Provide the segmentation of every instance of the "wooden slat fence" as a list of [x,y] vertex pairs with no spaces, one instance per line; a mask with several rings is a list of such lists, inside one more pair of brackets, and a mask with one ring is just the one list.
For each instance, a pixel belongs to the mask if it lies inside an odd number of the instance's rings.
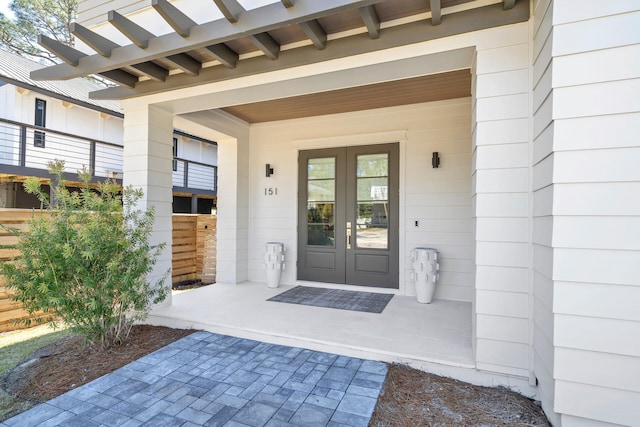
[[216,231],[217,217],[210,215],[173,214],[173,223],[172,264],[172,284],[193,280],[201,280],[206,283],[211,283],[215,282],[216,260]]
[[[35,215],[42,215],[42,212],[29,209],[3,209],[0,209],[0,262],[5,263],[19,255],[19,251],[6,247],[13,245],[17,242],[18,238],[15,234],[6,229],[5,227],[16,228],[23,230],[27,227],[25,223]],[[12,300],[10,292],[6,285],[4,277],[0,274],[0,332],[25,328],[24,323],[16,323],[16,321],[27,318],[29,315],[20,305]]]
[[[172,283],[178,283],[183,281],[199,279],[206,283],[215,283],[216,261],[216,217],[211,215],[193,215],[173,214],[172,270]],[[0,332],[17,329],[25,327],[23,323],[16,324],[16,321],[27,317],[27,313],[18,304],[11,300],[10,290],[6,286],[4,278],[0,274]],[[0,225],[17,228],[23,230],[27,227],[26,223],[34,214],[39,215],[43,213],[29,209],[8,209],[0,208]],[[6,247],[13,245],[17,242],[17,236],[0,226],[0,262],[4,263],[19,255],[19,251]]]

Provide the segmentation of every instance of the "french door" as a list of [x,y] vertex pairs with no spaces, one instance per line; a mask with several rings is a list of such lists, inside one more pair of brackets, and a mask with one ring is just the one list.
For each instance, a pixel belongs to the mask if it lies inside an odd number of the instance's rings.
[[299,280],[305,280],[398,289],[398,192],[398,143],[299,151],[298,236],[297,276]]

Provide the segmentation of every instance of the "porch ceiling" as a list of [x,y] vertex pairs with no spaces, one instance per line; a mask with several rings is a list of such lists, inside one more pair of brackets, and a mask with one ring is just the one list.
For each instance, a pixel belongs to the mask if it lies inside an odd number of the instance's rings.
[[471,76],[470,69],[451,72],[356,87],[319,93],[221,108],[225,111],[250,123],[256,123],[316,116],[419,103],[471,96]]
[[[64,63],[31,72],[31,78],[38,80],[64,80],[95,73],[115,82],[118,86],[91,93],[91,97],[99,99],[124,99],[320,62],[523,21],[529,19],[529,0],[281,0],[253,9],[245,9],[238,0],[212,0],[219,19],[203,23],[196,22],[197,16],[189,16],[167,0],[151,0],[151,6],[157,13],[155,17],[173,30],[159,36],[115,10],[108,12],[107,21],[132,43],[123,46],[77,23],[71,25],[72,33],[97,53],[87,54],[44,36],[39,37],[40,44],[58,56]],[[147,22],[148,28],[157,28],[155,24]]]

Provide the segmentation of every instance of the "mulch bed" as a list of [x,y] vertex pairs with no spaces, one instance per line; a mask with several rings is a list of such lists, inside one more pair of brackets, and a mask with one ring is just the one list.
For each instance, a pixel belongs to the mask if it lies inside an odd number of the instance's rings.
[[[539,406],[529,399],[507,389],[474,386],[467,383],[427,373],[400,365],[389,365],[389,371],[371,422],[372,426],[549,426],[547,420]],[[46,401],[121,367],[195,331],[145,325],[134,326],[129,340],[122,345],[113,347],[101,352],[87,347],[78,336],[68,337],[41,349],[6,375],[0,385],[7,392],[32,405]]]
[[68,337],[44,347],[36,352],[25,362],[19,365],[7,374],[2,383],[3,389],[21,399],[37,403],[46,401],[98,378],[166,345],[194,332],[194,330],[185,330],[145,325],[135,325],[132,330],[130,337],[124,344],[110,347],[102,352],[86,345],[80,336]]
[[401,365],[389,365],[387,377],[369,426],[404,426],[408,427],[421,426],[549,426],[547,419],[539,406],[533,401],[517,393],[502,387],[494,388],[477,386],[464,382],[431,374]]

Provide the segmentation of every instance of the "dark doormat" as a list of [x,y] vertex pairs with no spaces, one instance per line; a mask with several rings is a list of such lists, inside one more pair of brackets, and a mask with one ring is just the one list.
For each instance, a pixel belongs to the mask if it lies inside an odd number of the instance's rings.
[[280,302],[338,309],[374,313],[381,313],[392,298],[394,294],[375,293],[344,290],[319,288],[301,286],[297,286],[267,300],[269,301]]

